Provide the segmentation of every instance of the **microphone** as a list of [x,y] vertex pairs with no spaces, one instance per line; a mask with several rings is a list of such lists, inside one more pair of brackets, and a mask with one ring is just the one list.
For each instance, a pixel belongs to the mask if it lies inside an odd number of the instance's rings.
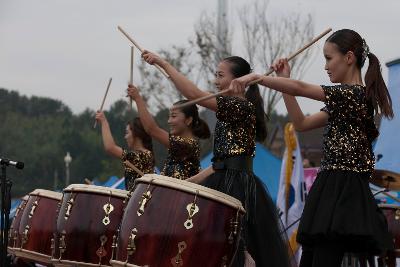
[[13,166],[17,168],[18,169],[22,169],[24,168],[24,164],[23,162],[8,160],[10,159],[4,159],[0,158],[0,165],[11,166]]

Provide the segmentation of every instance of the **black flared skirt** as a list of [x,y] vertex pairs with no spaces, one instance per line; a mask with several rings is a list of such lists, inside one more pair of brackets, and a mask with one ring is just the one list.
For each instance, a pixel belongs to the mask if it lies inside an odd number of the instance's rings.
[[393,247],[392,238],[388,231],[386,219],[381,211],[378,207],[369,187],[369,182],[370,174],[351,171],[335,170],[328,170],[319,172],[306,200],[305,206],[298,229],[297,241],[303,245],[311,246],[316,246],[320,242],[337,242],[343,246],[347,252],[367,252],[377,254]]
[[236,257],[232,266],[237,267],[244,267],[244,250],[247,250],[255,261],[257,267],[289,267],[289,255],[284,236],[282,226],[277,209],[270,196],[266,187],[259,178],[255,176],[253,172],[247,171],[227,169],[228,170],[218,170],[204,181],[202,185],[222,192],[240,200],[246,212],[241,233],[242,237]]

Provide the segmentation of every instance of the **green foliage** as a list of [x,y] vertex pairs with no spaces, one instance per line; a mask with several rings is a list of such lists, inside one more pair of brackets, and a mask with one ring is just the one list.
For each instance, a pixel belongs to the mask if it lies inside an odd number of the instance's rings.
[[[69,151],[73,159],[70,165],[70,183],[84,183],[84,178],[105,180],[112,175],[122,176],[123,172],[120,161],[111,157],[104,152],[100,131],[100,126],[93,130],[94,116],[94,111],[86,110],[80,114],[76,115],[71,112],[69,108],[60,101],[48,98],[20,96],[17,92],[0,89],[0,157],[7,157],[25,162],[25,167],[22,171],[8,168],[8,177],[12,179],[13,184],[12,191],[13,196],[22,196],[37,188],[53,190],[55,184],[59,185],[56,189],[61,190],[65,185],[65,168],[64,157]],[[126,101],[121,100],[116,102],[106,114],[116,141],[120,146],[125,147],[124,135],[126,122],[135,115],[130,112]]]
[[[12,193],[13,197],[22,196],[37,188],[53,190],[56,184],[59,191],[65,187],[65,166],[64,157],[68,151],[72,157],[70,165],[70,183],[83,183],[85,178],[103,181],[107,180],[109,176],[115,175],[120,177],[124,175],[121,161],[107,154],[104,150],[99,126],[93,130],[94,116],[95,112],[88,109],[79,114],[75,115],[60,101],[48,98],[20,96],[17,92],[0,89],[0,157],[6,157],[24,162],[26,167],[22,170],[17,170],[9,167],[7,175],[13,181]],[[130,110],[127,101],[119,100],[112,105],[109,111],[105,112],[111,128],[115,142],[122,147],[126,147],[124,136],[127,122],[135,117],[136,113]],[[167,149],[158,142],[153,141],[154,152],[156,157],[157,168],[162,169],[163,163],[167,155]],[[168,109],[164,108],[154,116],[160,126],[168,131]],[[201,141],[201,155],[204,156],[212,150],[212,143],[209,139]],[[268,125],[271,133],[276,121],[288,120],[273,113]]]

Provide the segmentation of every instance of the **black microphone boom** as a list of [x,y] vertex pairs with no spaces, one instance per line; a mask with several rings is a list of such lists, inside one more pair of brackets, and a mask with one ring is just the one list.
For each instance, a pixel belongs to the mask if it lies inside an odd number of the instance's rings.
[[18,169],[22,169],[24,168],[24,164],[23,162],[8,160],[10,159],[4,159],[0,158],[0,165],[13,166],[17,168]]

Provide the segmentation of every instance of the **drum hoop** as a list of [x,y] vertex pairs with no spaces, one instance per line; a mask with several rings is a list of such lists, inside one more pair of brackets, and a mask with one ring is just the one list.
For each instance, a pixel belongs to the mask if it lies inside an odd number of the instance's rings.
[[[91,263],[82,262],[67,260],[61,260],[52,258],[51,261],[52,264],[57,267],[58,266],[80,266],[97,267],[109,267],[109,265],[102,265]],[[128,266],[130,265],[125,265]],[[134,266],[133,264],[132,266]],[[138,265],[137,267],[139,267]],[[57,264],[58,263],[60,264]]]
[[124,190],[106,187],[100,186],[91,185],[79,184],[71,184],[71,185],[64,189],[64,193],[75,192],[83,192],[96,193],[109,196],[111,191],[113,197],[114,196],[122,198],[126,198],[128,194],[128,191]]
[[245,209],[243,207],[241,202],[237,199],[233,197],[213,189],[208,188],[197,184],[182,180],[165,176],[154,174],[145,174],[143,177],[136,179],[136,183],[140,183],[140,182],[153,184],[168,187],[196,195],[198,191],[198,195],[206,198],[220,202],[236,209],[240,209],[241,212],[245,213]]
[[110,262],[111,266],[116,267],[140,267],[140,266],[128,263],[115,260],[110,260]]
[[391,208],[400,209],[400,205],[392,204],[378,204],[378,207],[381,208]]
[[19,248],[14,248],[14,252],[17,257],[20,257],[31,260],[48,264],[51,262],[51,256],[28,250]]
[[15,248],[13,247],[8,246],[7,251],[9,254],[14,255],[15,255]]
[[43,196],[52,199],[58,200],[58,201],[62,199],[62,193],[52,191],[48,190],[41,189],[37,189],[33,191],[28,195],[31,196]]

